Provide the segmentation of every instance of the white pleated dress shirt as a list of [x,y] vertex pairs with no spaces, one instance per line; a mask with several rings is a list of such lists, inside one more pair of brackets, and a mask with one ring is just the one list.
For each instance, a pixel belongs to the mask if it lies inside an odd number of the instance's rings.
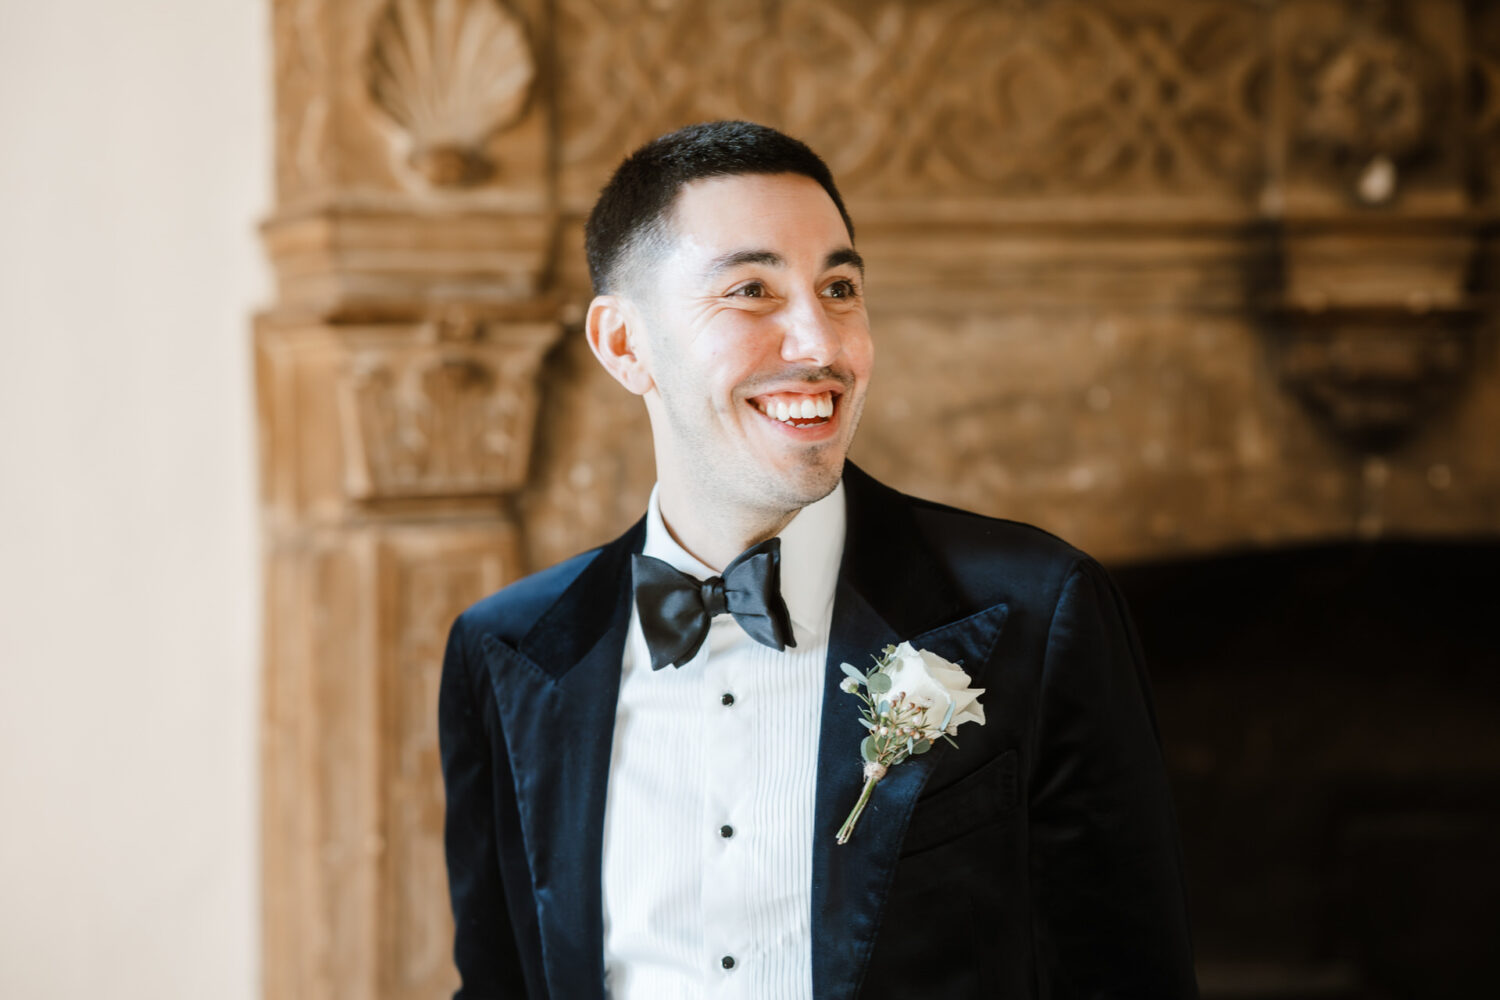
[[[806,1000],[811,997],[810,893],[816,769],[826,652],[846,520],[843,483],[827,497],[801,510],[781,533],[781,592],[790,612],[796,645],[779,652],[752,640],[728,614],[717,616],[701,649],[690,663],[655,671],[634,609],[623,659],[605,811],[602,866],[606,984],[612,1000]],[[680,547],[663,525],[655,489],[649,503],[644,551],[701,580],[719,574]]]

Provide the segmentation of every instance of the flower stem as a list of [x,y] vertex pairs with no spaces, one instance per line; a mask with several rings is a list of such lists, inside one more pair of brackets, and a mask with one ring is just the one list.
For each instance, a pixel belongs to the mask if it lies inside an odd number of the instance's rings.
[[861,794],[855,806],[837,834],[837,843],[841,845],[846,843],[850,838],[855,826],[867,803],[873,790],[879,779],[875,777],[869,777],[865,781]]

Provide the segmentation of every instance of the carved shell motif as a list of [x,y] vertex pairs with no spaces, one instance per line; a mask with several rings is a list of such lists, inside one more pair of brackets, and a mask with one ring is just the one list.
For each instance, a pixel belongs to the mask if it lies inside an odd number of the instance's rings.
[[367,84],[371,97],[410,138],[409,163],[435,186],[451,187],[477,183],[492,175],[495,167],[484,147],[494,133],[514,123],[523,111],[536,70],[523,25],[516,14],[496,0],[389,0],[376,22],[367,63]]

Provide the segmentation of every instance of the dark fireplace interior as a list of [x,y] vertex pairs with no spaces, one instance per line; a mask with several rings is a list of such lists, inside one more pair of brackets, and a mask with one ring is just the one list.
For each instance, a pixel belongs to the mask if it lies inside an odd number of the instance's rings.
[[1204,997],[1412,999],[1497,996],[1495,965],[1500,949],[1500,573],[1500,544],[1378,543],[1318,547],[1115,568],[1114,575],[1128,597],[1148,659],[1184,842],[1200,976]]

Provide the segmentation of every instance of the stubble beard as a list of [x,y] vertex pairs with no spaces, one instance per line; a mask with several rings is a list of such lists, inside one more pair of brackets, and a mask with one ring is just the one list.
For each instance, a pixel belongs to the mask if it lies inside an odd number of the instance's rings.
[[[761,376],[737,387],[730,397],[730,412],[721,412],[716,403],[708,400],[699,412],[688,412],[680,401],[698,399],[701,386],[679,364],[669,364],[655,372],[658,399],[677,448],[677,463],[686,480],[681,485],[704,511],[742,521],[777,521],[830,494],[838,485],[863,405],[863,393],[855,401],[855,380],[852,374],[824,368],[806,379],[833,378],[843,385],[841,421],[847,421],[848,430],[840,439],[805,448],[794,468],[778,472],[761,467],[752,455],[726,453],[727,441],[715,437],[706,428],[732,428],[737,422],[758,419],[755,415],[734,412],[755,395],[756,383],[768,384],[783,376]],[[653,300],[644,296],[637,300],[647,321],[653,352],[659,358],[670,358],[672,347],[656,334],[659,322]],[[836,460],[828,455],[837,448]]]
[[[777,520],[829,495],[841,480],[846,449],[859,415],[857,410],[841,416],[851,421],[848,437],[805,448],[792,467],[781,470],[763,469],[752,456],[727,453],[726,442],[704,431],[706,426],[733,426],[733,414],[722,413],[711,404],[700,414],[686,413],[671,400],[679,398],[675,392],[660,391],[662,407],[679,449],[678,461],[690,480],[682,485],[693,494],[698,503],[737,520]],[[732,407],[749,405],[736,399]]]

